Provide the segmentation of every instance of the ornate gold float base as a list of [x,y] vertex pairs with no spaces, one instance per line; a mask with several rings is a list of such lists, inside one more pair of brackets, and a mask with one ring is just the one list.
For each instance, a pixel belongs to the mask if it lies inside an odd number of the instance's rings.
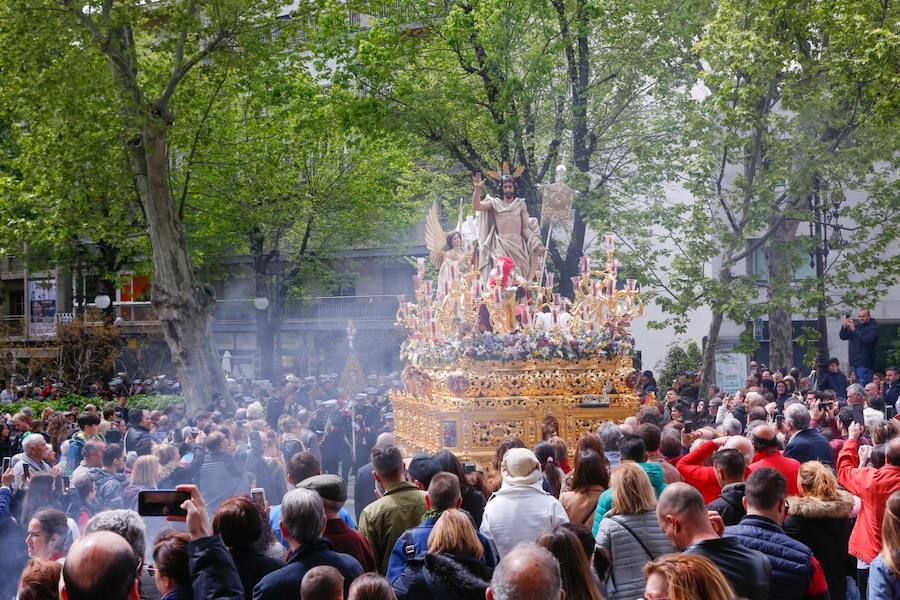
[[563,438],[572,452],[580,435],[585,432],[594,432],[602,421],[623,419],[636,413],[639,407],[637,395],[624,383],[632,369],[630,358],[622,357],[612,360],[598,359],[575,361],[532,361],[512,363],[472,363],[452,369],[406,369],[406,391],[391,392],[397,441],[406,453],[432,452],[445,447],[462,459],[486,467],[493,459],[497,445],[510,435],[520,437],[529,448],[541,441],[542,420],[549,415],[558,420]]

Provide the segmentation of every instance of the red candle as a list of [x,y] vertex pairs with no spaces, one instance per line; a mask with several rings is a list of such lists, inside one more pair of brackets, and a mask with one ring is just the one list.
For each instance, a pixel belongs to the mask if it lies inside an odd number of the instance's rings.
[[589,274],[590,270],[589,259],[587,255],[586,255],[582,257],[582,267],[583,275],[587,276]]

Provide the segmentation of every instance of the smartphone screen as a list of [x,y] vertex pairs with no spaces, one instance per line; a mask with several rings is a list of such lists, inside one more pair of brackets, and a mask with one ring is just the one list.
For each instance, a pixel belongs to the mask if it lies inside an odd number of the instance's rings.
[[70,477],[68,476],[62,476],[63,491],[67,493],[70,488],[71,483],[70,482]]
[[5,472],[10,468],[11,461],[11,457],[4,457],[2,471]]
[[180,492],[173,490],[152,490],[148,491],[140,491],[138,497],[138,513],[142,516],[177,516],[184,517],[188,513],[180,507],[183,503],[191,498],[189,492]]
[[471,463],[465,463],[464,466],[464,473],[468,474],[470,473],[474,473],[476,470],[476,463],[475,463],[469,462]]
[[858,423],[859,425],[864,426],[864,406],[861,404],[852,404],[851,407],[854,422]]
[[23,470],[23,477],[26,478],[30,478],[30,465],[27,463],[22,462],[24,463],[22,464]]
[[694,425],[692,421],[685,421],[684,424],[683,432],[686,433],[690,433],[694,430]]
[[782,414],[778,414],[775,419],[776,427],[777,429],[781,429],[783,425],[783,416]]
[[261,510],[265,510],[265,492],[264,488],[253,488],[251,491],[251,497],[253,501]]

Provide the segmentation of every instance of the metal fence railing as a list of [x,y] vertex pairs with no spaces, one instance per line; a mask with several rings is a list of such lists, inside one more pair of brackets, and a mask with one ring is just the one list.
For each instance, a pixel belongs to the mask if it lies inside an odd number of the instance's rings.
[[[392,320],[399,306],[397,296],[389,295],[370,295],[368,296],[342,296],[316,297],[305,300],[290,300],[285,303],[282,313],[282,320],[296,322],[326,320],[341,320],[350,319],[362,321],[370,320]],[[255,321],[257,312],[252,299],[247,300],[218,301],[214,314],[217,321],[229,321],[234,322]]]

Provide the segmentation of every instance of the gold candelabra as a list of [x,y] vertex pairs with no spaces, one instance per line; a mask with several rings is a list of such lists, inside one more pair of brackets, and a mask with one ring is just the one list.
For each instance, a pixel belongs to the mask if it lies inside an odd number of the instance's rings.
[[418,258],[415,279],[415,302],[409,302],[404,294],[400,296],[396,322],[409,331],[411,335],[438,344],[445,340],[485,330],[501,333],[534,333],[540,331],[550,335],[576,336],[593,332],[605,332],[612,338],[625,338],[632,320],[644,314],[644,308],[635,279],[626,279],[622,288],[618,284],[618,264],[614,257],[614,234],[606,234],[606,263],[601,269],[592,269],[589,257],[585,255],[580,260],[581,274],[572,278],[574,301],[554,292],[554,274],[548,271],[541,278],[528,281],[511,275],[503,286],[503,278],[498,272],[486,282],[473,266],[473,251],[469,246],[464,250],[460,259],[449,264],[438,284],[425,277],[425,258]]

